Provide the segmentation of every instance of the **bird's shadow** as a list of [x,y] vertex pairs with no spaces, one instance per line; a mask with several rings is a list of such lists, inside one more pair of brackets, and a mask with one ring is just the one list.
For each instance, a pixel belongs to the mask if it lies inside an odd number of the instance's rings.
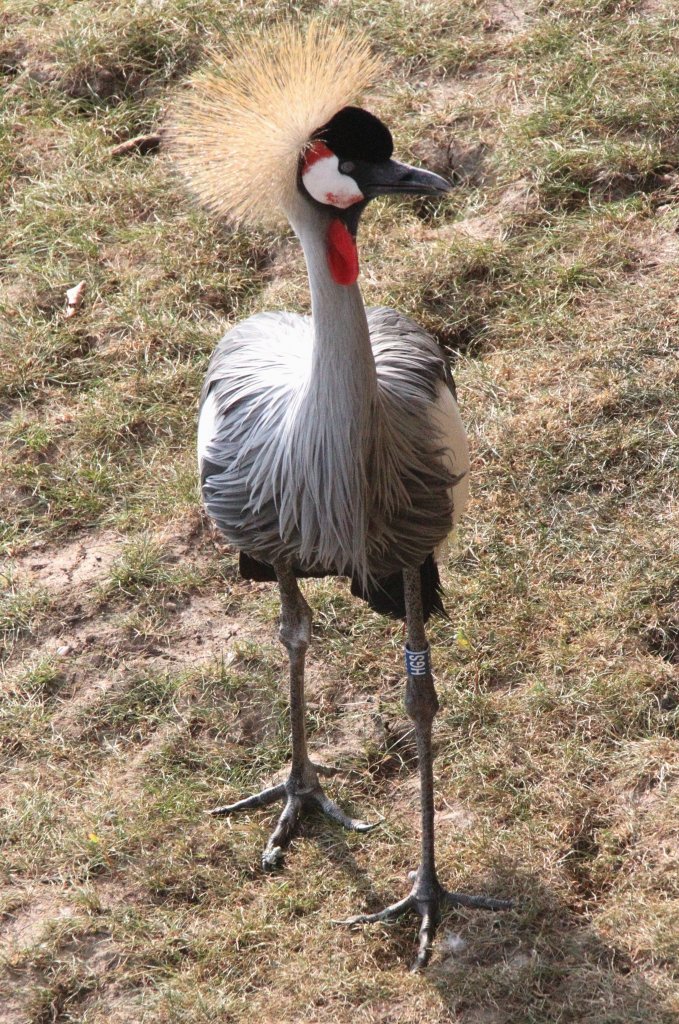
[[[643,975],[643,966],[634,963],[622,944],[605,935],[578,905],[571,904],[532,873],[522,871],[509,857],[496,863],[491,877],[470,878],[469,893],[512,899],[513,907],[507,911],[455,909],[445,912],[439,928],[430,965],[421,975],[422,983],[436,989],[446,1008],[445,1020],[478,1024],[563,1024],[590,1021],[600,1024],[668,1024],[676,1019],[671,1009],[663,1006],[663,995]],[[377,911],[406,895],[410,884],[405,877],[401,891],[383,891],[375,887],[368,871],[358,863],[342,829],[313,814],[306,820],[300,834],[318,845],[326,858],[349,878],[361,904],[356,910]],[[415,957],[419,919],[411,913],[390,924],[366,925],[366,934],[379,935],[379,944],[371,943],[373,956],[387,967],[399,962],[408,971]]]
[[[511,892],[513,908],[505,912],[459,909],[445,912],[438,932],[430,965],[421,975],[423,985],[435,987],[448,1012],[439,1019],[472,1024],[563,1024],[590,1021],[599,1024],[669,1024],[677,1018],[660,991],[643,974],[643,965],[634,963],[624,945],[605,935],[581,909],[570,905],[534,875],[517,871],[513,864],[500,864],[490,880],[479,878],[473,886],[473,893],[503,897]],[[406,968],[413,963],[419,919],[408,915],[392,925],[378,925],[384,945],[381,957],[399,958]]]
[[[470,878],[469,892],[514,900],[508,912],[458,909],[445,912],[437,934],[430,966],[420,975],[422,985],[434,986],[446,1010],[439,1020],[469,1024],[580,1024],[585,1021],[600,1024],[669,1024],[677,1018],[663,1000],[663,993],[643,976],[643,965],[634,963],[622,944],[605,935],[580,907],[570,904],[534,874],[522,871],[509,858],[496,862],[492,877]],[[313,813],[304,820],[295,838],[316,844],[323,856],[349,879],[360,904],[355,910],[378,910],[407,894],[408,883],[405,878],[402,892],[384,892],[375,888],[368,871],[359,864],[342,828]],[[366,926],[365,938],[375,962],[389,969],[399,962],[407,972],[415,957],[419,919],[409,914],[392,923]],[[294,839],[289,856],[294,856]]]

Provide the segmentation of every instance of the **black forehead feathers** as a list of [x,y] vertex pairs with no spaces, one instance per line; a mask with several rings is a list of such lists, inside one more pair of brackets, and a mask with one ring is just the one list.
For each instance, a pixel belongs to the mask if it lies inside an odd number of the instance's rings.
[[393,151],[393,143],[390,131],[376,116],[359,107],[347,106],[342,109],[329,121],[314,133],[314,138],[323,141],[339,158],[363,160],[371,162],[381,162],[389,159]]

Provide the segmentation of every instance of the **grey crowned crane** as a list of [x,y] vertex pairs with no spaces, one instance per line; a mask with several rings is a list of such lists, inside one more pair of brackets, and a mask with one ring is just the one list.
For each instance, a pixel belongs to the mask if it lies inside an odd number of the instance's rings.
[[202,496],[209,517],[240,554],[240,574],[247,579],[278,581],[281,602],[280,637],[289,654],[292,763],[287,781],[212,812],[223,816],[283,801],[283,811],[261,857],[264,870],[278,866],[302,813],[314,807],[350,830],[366,831],[372,826],[350,817],[325,794],[318,776],[328,773],[308,757],[305,728],[304,660],[311,637],[311,611],[298,586],[298,577],[338,575],[352,578],[352,592],[380,612],[407,620],[405,707],[415,726],[421,784],[421,859],[410,894],[379,913],[357,915],[348,924],[390,920],[412,910],[422,918],[416,967],[426,966],[441,912],[447,904],[502,910],[506,902],[447,892],[438,881],[435,865],[431,731],[438,705],[424,628],[430,612],[442,610],[435,552],[456,524],[467,502],[469,464],[467,442],[447,361],[437,342],[412,320],[390,308],[365,308],[357,282],[359,271],[356,238],[361,215],[371,198],[391,195],[440,196],[451,188],[440,176],[392,160],[392,134],[376,116],[352,104],[381,70],[365,39],[316,21],[303,30],[285,26],[250,43],[231,61],[221,61],[196,79],[177,107],[170,136],[175,161],[199,199],[220,215],[257,226],[287,219],[303,247],[313,307],[311,317],[287,312],[257,313],[222,337],[211,360],[201,396],[198,441]]

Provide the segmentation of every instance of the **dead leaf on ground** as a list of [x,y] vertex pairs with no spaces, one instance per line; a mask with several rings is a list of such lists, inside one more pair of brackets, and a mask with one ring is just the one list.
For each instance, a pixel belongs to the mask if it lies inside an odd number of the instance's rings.
[[65,314],[65,318],[69,318],[74,316],[81,305],[86,287],[86,282],[83,280],[76,285],[66,291],[66,300],[67,304]]

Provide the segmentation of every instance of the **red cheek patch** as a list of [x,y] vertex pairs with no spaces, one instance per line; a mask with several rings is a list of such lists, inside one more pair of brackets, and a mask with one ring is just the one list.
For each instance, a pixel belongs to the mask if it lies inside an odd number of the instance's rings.
[[355,240],[343,222],[336,218],[331,221],[327,234],[327,257],[329,268],[333,279],[336,283],[347,286],[356,282],[359,272],[358,254]]
[[334,155],[330,149],[321,141],[316,141],[304,154],[303,165],[303,169],[302,173],[304,173],[312,166],[321,159],[330,158]]

